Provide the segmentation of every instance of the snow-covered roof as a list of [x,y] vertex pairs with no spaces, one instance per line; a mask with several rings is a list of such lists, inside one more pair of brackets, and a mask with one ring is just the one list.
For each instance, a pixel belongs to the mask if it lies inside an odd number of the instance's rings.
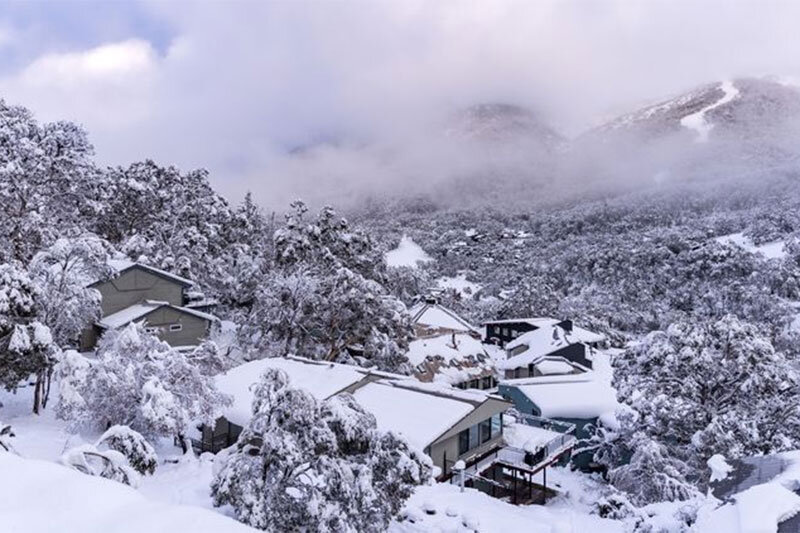
[[576,368],[565,359],[561,358],[546,358],[536,364],[536,367],[542,374],[549,375],[568,374],[573,372]]
[[506,345],[506,348],[509,352],[519,347],[523,347],[527,346],[527,349],[518,355],[511,357],[506,361],[500,363],[499,367],[505,369],[511,369],[526,366],[555,351],[575,343],[572,338],[564,334],[565,332],[559,328],[541,328],[526,333]]
[[541,416],[551,418],[570,418],[585,419],[596,418],[608,413],[616,411],[618,405],[615,389],[606,382],[584,374],[579,377],[573,376],[551,376],[503,381],[502,385],[515,387],[539,408]]
[[108,261],[108,265],[121,273],[133,267],[137,267],[162,277],[170,279],[184,286],[189,287],[193,285],[192,281],[155,267],[126,259],[112,259]]
[[400,387],[388,382],[372,382],[355,391],[354,395],[356,399],[364,408],[375,416],[379,429],[386,431],[391,431],[403,436],[409,443],[422,450],[424,449],[475,409],[470,403],[451,398],[421,393],[417,390]]
[[714,496],[724,501],[722,505],[706,508],[698,516],[697,522],[693,529],[699,533],[714,533],[722,531],[736,533],[769,531],[792,532],[800,530],[800,497],[796,492],[796,488],[800,483],[800,452],[794,451],[769,456],[749,457],[733,461],[734,471],[711,483],[711,489]]
[[[557,325],[563,321],[549,317],[535,317],[533,318],[523,318],[507,319],[488,321],[483,324],[484,326],[491,325],[499,325],[517,323],[525,323],[533,326],[537,328],[548,328]],[[605,335],[587,330],[573,324],[572,331],[570,332],[571,338],[578,342],[591,343],[603,342],[606,338]]]
[[414,305],[409,310],[413,323],[432,328],[446,329],[455,331],[472,332],[477,331],[475,327],[470,324],[453,311],[437,303],[430,303],[425,301],[421,301]]
[[385,254],[385,260],[388,266],[393,267],[417,267],[419,263],[429,262],[433,260],[422,248],[409,237],[404,235],[401,239],[397,247]]
[[268,368],[282,369],[288,376],[292,386],[305,390],[319,400],[323,400],[360,381],[365,378],[365,373],[346,365],[282,358],[268,358],[249,362],[231,369],[215,378],[216,386],[220,391],[233,397],[233,403],[223,413],[226,418],[232,422],[239,424],[246,424],[252,416],[253,386]]
[[3,532],[49,533],[55,531],[75,532],[154,533],[172,533],[176,531],[190,531],[194,533],[245,533],[255,530],[219,513],[196,506],[182,505],[171,505],[148,499],[140,492],[124,484],[99,477],[89,476],[53,462],[23,458],[11,453],[0,453],[0,471],[6,481],[0,484],[0,511]]
[[177,311],[201,318],[208,321],[214,321],[219,320],[214,315],[183,307],[173,306],[166,302],[147,300],[148,301],[133,305],[116,312],[103,317],[96,325],[106,329],[115,329],[144,318],[149,314],[163,307],[168,307]]
[[454,338],[452,334],[444,334],[431,337],[419,338],[411,342],[407,354],[407,358],[412,365],[416,366],[424,362],[426,358],[439,356],[446,362],[461,360],[469,356],[486,356],[483,343],[479,340],[466,333],[455,333],[455,345],[453,345]]

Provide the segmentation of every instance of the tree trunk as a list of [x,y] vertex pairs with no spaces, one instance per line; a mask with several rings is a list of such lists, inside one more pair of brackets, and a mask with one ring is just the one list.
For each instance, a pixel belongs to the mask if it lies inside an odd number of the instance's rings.
[[38,415],[40,412],[41,399],[43,387],[42,378],[42,373],[37,373],[36,377],[36,381],[34,391],[34,396],[33,413]]

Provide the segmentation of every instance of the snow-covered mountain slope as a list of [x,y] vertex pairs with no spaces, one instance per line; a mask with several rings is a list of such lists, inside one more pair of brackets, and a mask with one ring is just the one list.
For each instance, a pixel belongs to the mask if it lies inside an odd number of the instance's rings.
[[506,103],[480,103],[461,110],[454,114],[446,132],[452,138],[494,143],[513,143],[524,142],[536,144],[545,149],[553,149],[560,145],[565,140],[560,135],[532,111],[523,107]]
[[669,99],[620,116],[586,133],[583,139],[609,140],[619,136],[634,136],[642,140],[656,139],[675,134],[695,143],[729,139],[750,140],[762,140],[765,135],[775,134],[780,127],[793,126],[800,120],[800,89],[791,85],[767,79],[741,78],[707,84]]

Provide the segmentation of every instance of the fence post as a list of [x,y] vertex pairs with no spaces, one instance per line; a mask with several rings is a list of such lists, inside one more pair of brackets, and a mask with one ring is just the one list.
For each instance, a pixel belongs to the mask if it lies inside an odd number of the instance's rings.
[[459,460],[454,464],[453,469],[458,472],[459,484],[460,488],[460,492],[464,492],[465,484],[465,468],[466,466],[463,460]]

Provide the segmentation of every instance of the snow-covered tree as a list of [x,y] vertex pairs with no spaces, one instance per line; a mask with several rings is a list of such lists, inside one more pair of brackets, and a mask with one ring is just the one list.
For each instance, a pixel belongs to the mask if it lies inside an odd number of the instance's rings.
[[24,381],[35,375],[34,405],[33,409],[36,414],[45,403],[49,394],[50,372],[58,354],[58,348],[54,343],[49,328],[39,321],[41,292],[25,272],[9,264],[2,264],[0,268],[0,385],[13,392]]
[[[797,448],[800,431],[800,413],[798,409],[798,377],[790,362],[761,335],[758,329],[731,316],[713,322],[678,321],[666,330],[652,333],[616,360],[615,378],[620,398],[639,413],[641,430],[659,446],[651,449],[686,463],[689,468],[684,474],[691,481],[699,481],[707,459],[716,454],[734,458],[752,454],[766,454]],[[630,442],[621,443],[634,450]]]
[[29,267],[31,277],[40,288],[41,298],[41,318],[49,327],[57,344],[63,348],[76,344],[83,329],[97,320],[100,315],[100,292],[87,286],[93,282],[109,277],[113,273],[108,265],[109,245],[91,234],[72,239],[62,238],[45,250],[36,254]]
[[95,446],[99,449],[104,447],[120,453],[125,457],[132,468],[142,475],[154,473],[158,463],[158,457],[152,445],[139,433],[124,425],[116,425],[109,428],[98,440]]
[[121,453],[114,450],[99,450],[91,444],[85,444],[70,449],[61,456],[61,463],[84,474],[101,477],[136,487],[141,477],[134,468],[130,466],[125,456]]
[[294,203],[294,214],[288,216],[286,226],[275,233],[276,268],[269,273],[243,330],[243,343],[253,346],[257,356],[294,354],[333,361],[355,362],[389,371],[408,372],[408,364],[403,356],[412,333],[409,317],[402,302],[390,295],[376,278],[383,276],[380,258],[367,236],[350,229],[346,221],[337,218],[330,208],[323,209],[315,221],[308,223],[304,218],[306,207],[301,203]]
[[16,261],[27,263],[36,251],[52,242],[59,235],[78,227],[87,216],[96,212],[93,203],[97,172],[91,160],[93,150],[84,131],[70,122],[38,123],[26,108],[8,105],[0,99],[0,241],[4,244],[0,249],[0,262]]
[[665,501],[685,500],[697,495],[698,491],[686,478],[687,466],[679,460],[671,456],[664,446],[640,433],[636,433],[631,442],[631,448],[635,451],[628,462],[609,471],[609,479],[615,487],[628,493],[635,504],[642,505]]
[[95,359],[88,361],[75,352],[67,353],[59,370],[61,381],[61,392],[57,415],[72,422],[77,426],[88,426],[104,430],[114,425],[125,425],[146,436],[172,436],[178,438],[184,447],[188,448],[183,437],[191,422],[212,422],[218,415],[218,409],[230,400],[216,390],[212,380],[191,363],[185,354],[172,348],[164,342],[144,332],[142,325],[132,323],[123,329],[108,331],[100,340]]
[[240,521],[264,530],[339,532],[384,531],[416,487],[430,479],[432,468],[428,458],[391,433],[382,433],[377,429],[374,417],[363,410],[351,395],[340,395],[320,403],[306,392],[288,387],[288,377],[281,371],[270,369],[263,375],[254,392],[253,417],[235,445],[220,458],[222,464],[211,486],[215,505],[231,505]]

